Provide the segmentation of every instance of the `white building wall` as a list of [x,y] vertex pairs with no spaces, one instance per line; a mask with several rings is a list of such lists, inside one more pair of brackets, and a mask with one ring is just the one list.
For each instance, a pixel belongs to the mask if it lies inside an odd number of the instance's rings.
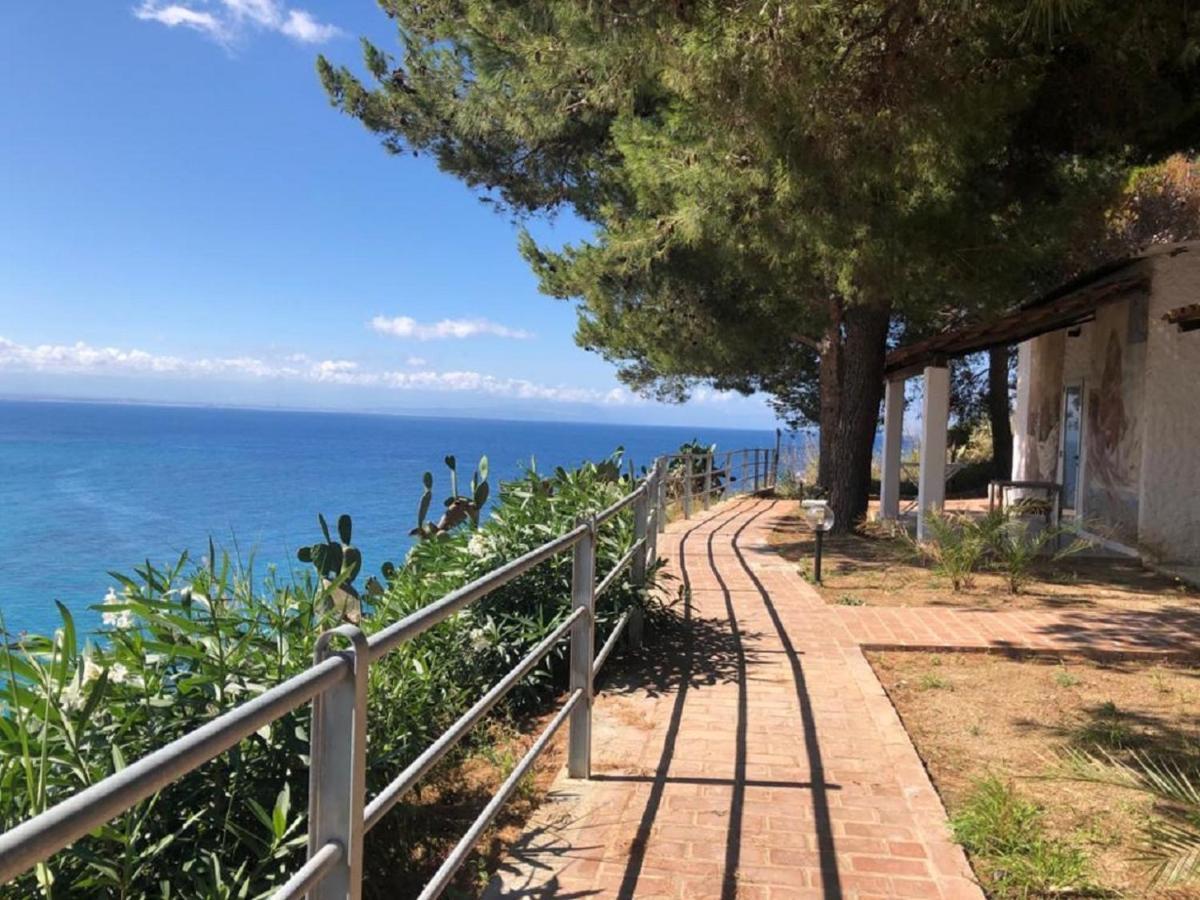
[[1139,550],[1160,561],[1200,565],[1200,331],[1183,332],[1161,320],[1166,311],[1200,301],[1200,249],[1194,248],[1189,252],[1175,256],[1162,256],[1155,258],[1153,289],[1149,304],[1147,354],[1145,377],[1145,419],[1142,451],[1139,519]]
[[1150,294],[1103,305],[1075,338],[1060,330],[1020,344],[1014,448],[1015,476],[1027,480],[1060,480],[1061,403],[1065,385],[1082,385],[1083,444],[1080,464],[1081,518],[1087,529],[1135,548],[1154,561],[1200,565],[1200,331],[1182,332],[1162,320],[1166,311],[1200,301],[1200,244],[1186,253],[1157,256],[1144,262],[1152,277]]

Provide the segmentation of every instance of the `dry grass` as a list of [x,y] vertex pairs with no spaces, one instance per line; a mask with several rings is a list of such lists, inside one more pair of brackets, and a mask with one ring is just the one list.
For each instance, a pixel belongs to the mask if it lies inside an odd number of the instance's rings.
[[[1078,609],[1083,608],[1150,609],[1168,606],[1192,606],[1200,602],[1200,593],[1173,579],[1155,573],[1128,559],[1074,556],[1035,568],[1033,579],[1018,596],[1011,594],[1002,575],[980,571],[972,588],[955,594],[948,580],[938,576],[918,560],[905,543],[877,534],[828,535],[824,545],[823,584],[816,587],[828,604],[919,607],[924,606],[995,609]],[[796,561],[810,572],[814,549],[812,536],[797,513],[784,516],[770,538],[785,558]]]
[[1143,868],[1131,859],[1138,847],[1138,827],[1153,810],[1147,798],[1119,788],[1037,777],[1054,772],[1054,752],[1066,748],[1104,748],[1119,756],[1134,750],[1166,754],[1196,765],[1200,748],[1200,669],[1144,663],[1101,664],[1077,659],[1013,658],[995,655],[885,652],[869,654],[871,661],[925,763],[952,817],[961,809],[973,786],[987,776],[997,776],[1043,808],[1048,834],[1080,848],[1088,858],[1095,882],[1119,896],[1200,897],[1200,889],[1148,890]]
[[[379,825],[403,847],[389,880],[364,884],[364,896],[379,900],[417,895],[555,713],[557,702],[552,710],[517,723],[494,722],[481,728],[472,751],[452,764],[439,767],[426,778],[426,785],[389,813]],[[564,764],[567,730],[562,728],[504,807],[492,827],[487,830],[445,894],[449,898],[478,897],[510,846],[520,837],[526,822],[545,798],[556,775]]]

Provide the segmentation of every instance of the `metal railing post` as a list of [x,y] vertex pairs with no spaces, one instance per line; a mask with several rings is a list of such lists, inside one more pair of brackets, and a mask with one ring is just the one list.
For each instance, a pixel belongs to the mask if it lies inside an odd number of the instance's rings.
[[[338,844],[341,850],[338,862],[309,893],[309,900],[359,900],[362,891],[367,697],[369,649],[366,635],[356,626],[344,625],[323,633],[318,639],[314,654],[317,664],[332,655],[344,655],[353,665],[353,677],[344,679],[313,699],[310,735],[310,773],[308,829],[308,856],[310,860],[329,843]],[[338,651],[331,647],[332,639],[341,636],[350,642],[350,649]]]
[[666,526],[666,495],[669,467],[667,457],[660,457],[658,461],[658,475],[656,485],[657,502],[656,521],[656,531],[664,534]]
[[633,585],[640,587],[645,585],[649,544],[650,540],[648,525],[648,518],[649,506],[648,499],[652,481],[647,481],[646,487],[633,503],[634,528],[634,542],[643,541],[642,546],[634,554],[631,562],[630,577]]
[[760,453],[759,448],[754,448],[753,453],[754,493],[757,494],[760,489]]
[[692,458],[690,453],[683,454],[683,469],[684,473],[683,484],[683,513],[685,520],[690,518],[692,495]]
[[659,469],[656,464],[647,483],[646,498],[646,511],[645,515],[647,548],[646,549],[646,566],[653,566],[657,561],[657,536],[659,532],[659,483],[662,477]]
[[591,717],[593,686],[592,670],[594,654],[594,567],[596,526],[593,518],[586,532],[573,548],[572,589],[572,609],[583,608],[588,611],[576,621],[571,632],[570,661],[570,691],[582,690],[582,698],[572,711],[570,721],[568,760],[568,773],[571,778],[590,779],[591,745]]
[[747,473],[747,457],[748,451],[744,448],[740,450],[740,474],[739,478],[740,484],[740,491],[744,493],[748,492]]
[[[654,562],[656,530],[650,520],[655,479],[657,475],[651,475],[645,483],[644,490],[635,501],[633,507],[635,544],[640,541],[640,548],[634,552],[630,569],[630,581],[643,594],[646,590],[648,565]],[[629,610],[629,625],[626,632],[629,648],[636,650],[642,647],[644,624],[642,598],[638,598],[638,604]]]
[[713,454],[711,450],[706,454],[703,487],[703,509],[708,510],[711,504],[712,478],[713,464]]

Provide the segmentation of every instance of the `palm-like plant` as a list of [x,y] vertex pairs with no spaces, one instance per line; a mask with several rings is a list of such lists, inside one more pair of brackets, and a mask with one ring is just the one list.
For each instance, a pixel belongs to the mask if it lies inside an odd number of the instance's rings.
[[1155,814],[1142,827],[1141,846],[1136,859],[1148,865],[1151,884],[1190,882],[1200,880],[1200,771],[1194,763],[1182,764],[1173,758],[1132,750],[1126,758],[1120,758],[1108,751],[1089,751],[1069,749],[1062,752],[1062,764],[1055,776],[1086,783],[1114,786],[1145,794],[1155,801]]

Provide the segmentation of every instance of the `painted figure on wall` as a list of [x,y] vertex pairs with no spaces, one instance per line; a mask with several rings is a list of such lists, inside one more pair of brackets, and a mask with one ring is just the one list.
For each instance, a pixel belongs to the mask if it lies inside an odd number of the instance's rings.
[[1087,404],[1087,512],[1112,530],[1114,538],[1133,540],[1137,532],[1137,496],[1140,461],[1140,434],[1137,424],[1141,358],[1124,342],[1125,330],[1117,327],[1115,310],[1097,330],[1092,367],[1093,376]]
[[1092,451],[1089,456],[1090,474],[1111,488],[1129,487],[1125,468],[1122,464],[1122,452],[1123,440],[1129,429],[1123,392],[1123,357],[1122,348],[1115,332],[1110,330],[1104,353],[1104,362],[1099,384],[1092,389],[1088,410]]

